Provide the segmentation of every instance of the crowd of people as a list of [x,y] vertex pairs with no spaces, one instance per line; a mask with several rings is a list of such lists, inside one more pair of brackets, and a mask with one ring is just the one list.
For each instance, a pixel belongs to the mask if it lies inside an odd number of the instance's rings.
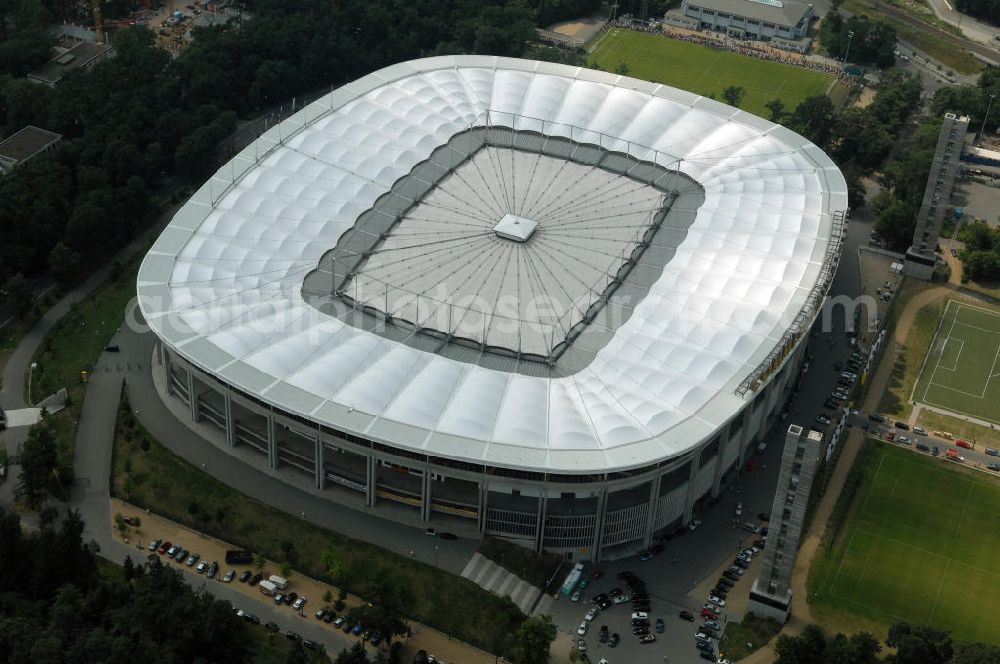
[[610,22],[605,29],[615,27],[656,34],[661,34],[665,37],[725,50],[757,58],[774,61],[827,73],[835,76],[844,84],[850,86],[855,82],[855,77],[845,71],[840,67],[817,58],[812,58],[806,55],[776,48],[764,42],[734,38],[724,33],[708,32],[695,32],[671,28],[662,28],[657,24],[651,25],[628,18],[621,18]]

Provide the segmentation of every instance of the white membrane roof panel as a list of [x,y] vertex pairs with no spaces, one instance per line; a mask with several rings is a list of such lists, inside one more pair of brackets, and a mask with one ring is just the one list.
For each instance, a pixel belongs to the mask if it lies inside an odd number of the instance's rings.
[[[683,91],[600,72],[549,63],[478,56],[450,56],[412,61],[381,70],[329,94],[269,131],[227,164],[181,209],[144,261],[139,277],[140,305],[155,334],[189,361],[274,406],[352,434],[427,454],[535,471],[589,473],[639,467],[684,453],[700,444],[749,402],[734,391],[773,350],[829,267],[833,215],[847,208],[846,182],[827,156],[800,136],[767,121]],[[683,241],[631,315],[584,368],[560,377],[523,375],[450,359],[339,320],[304,303],[302,280],[391,186],[458,133],[489,123],[592,143],[681,171],[701,185],[705,196]],[[427,293],[451,280],[452,293],[500,295],[543,286],[570,301],[607,283],[617,256],[637,241],[619,218],[571,204],[600,183],[568,178],[557,188],[538,187],[571,167],[532,157],[530,166],[513,156],[510,187],[520,191],[524,202],[517,214],[540,224],[524,244],[498,238],[492,228],[502,219],[483,206],[485,181],[448,192],[433,189],[423,201],[438,208],[413,207],[398,228],[442,233],[474,217],[485,241],[526,249],[550,237],[546,279],[493,269],[469,270],[473,252],[452,256],[452,276],[422,255],[409,255],[405,270],[376,254],[356,277],[371,289],[384,282]],[[468,321],[486,343],[544,345],[551,339],[494,324],[500,312],[483,305]],[[550,214],[562,200],[573,213],[607,217],[600,230],[557,238]],[[406,255],[405,233],[385,240]],[[576,316],[568,306],[559,324],[564,326]],[[409,311],[419,321],[423,304]]]

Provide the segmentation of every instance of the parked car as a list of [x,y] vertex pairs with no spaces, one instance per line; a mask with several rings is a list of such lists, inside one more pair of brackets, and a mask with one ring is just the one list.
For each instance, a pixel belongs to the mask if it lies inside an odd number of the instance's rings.
[[294,609],[299,610],[306,604],[307,600],[304,596],[300,596],[293,600],[292,606]]
[[1000,463],[990,463],[986,466],[988,470],[996,471],[1000,471]]
[[726,603],[724,599],[716,595],[710,595],[708,598],[710,602],[716,604],[721,607],[725,607]]
[[[207,570],[208,566],[207,561],[202,561],[197,564],[195,569],[197,573],[201,574]],[[189,560],[189,566],[190,566],[193,556]]]
[[657,633],[664,633],[665,629],[665,624],[662,618],[657,618],[655,624],[655,628]]
[[248,581],[252,577],[252,573],[250,570],[246,570],[242,572],[239,578],[239,581],[244,583]]
[[327,611],[323,619],[323,622],[330,624],[334,622],[337,617],[335,613],[331,611]]
[[235,570],[230,569],[223,578],[223,582],[228,583],[232,582],[235,577]]
[[163,541],[159,546],[157,550],[158,553],[163,554],[167,553],[169,549],[173,546],[171,542],[167,541]]
[[991,447],[987,447],[984,451],[986,455],[993,456],[1000,456],[1000,452],[996,449]]
[[894,423],[894,427],[899,429],[908,431],[909,429],[909,425],[905,422],[901,421],[897,421]]
[[345,623],[345,618],[341,616],[335,618],[332,623],[335,628],[341,628]]
[[609,647],[613,648],[617,646],[620,640],[620,637],[618,633],[612,633],[609,639],[608,643]]
[[219,568],[218,561],[213,561],[209,566],[206,574],[207,578],[212,579],[217,575]]
[[640,644],[646,644],[651,643],[656,641],[656,638],[654,634],[644,634],[639,639]]
[[171,558],[172,558],[181,550],[180,546],[175,544],[171,544],[166,551],[166,555]]
[[679,618],[683,620],[690,622],[694,622],[695,619],[693,614],[690,612],[682,609],[679,613]]
[[272,622],[267,622],[264,626],[268,631],[276,633],[280,631],[280,627],[276,623]]
[[181,548],[174,556],[174,560],[179,563],[184,562],[189,555],[189,551],[185,549]]
[[690,522],[688,526],[689,530],[693,531],[697,529],[703,522],[698,518],[693,518],[691,522]]
[[371,636],[370,641],[372,645],[377,646],[381,643],[382,639],[382,634],[379,630],[375,630]]
[[826,414],[820,414],[815,417],[816,421],[824,425],[830,424],[831,420]]
[[298,634],[290,630],[286,632],[286,636],[288,640],[295,641],[301,641],[302,637]]
[[580,590],[576,590],[572,593],[571,597],[571,601],[574,602],[579,602],[581,598],[582,594]]
[[314,651],[319,649],[319,645],[315,642],[308,639],[303,639],[302,643],[303,647]]
[[929,452],[930,448],[926,445],[921,443],[919,443],[915,446],[917,450],[925,452]]
[[920,435],[927,435],[927,431],[924,427],[918,426],[914,426],[913,429],[913,433]]
[[194,566],[200,558],[200,554],[196,553],[192,553],[187,559],[186,564],[189,568],[190,567]]
[[148,551],[153,552],[157,550],[161,543],[161,539],[154,539],[149,543],[148,547]]
[[606,625],[602,625],[599,632],[599,643],[607,643],[609,635],[608,629]]
[[966,449],[973,449],[973,445],[969,442],[962,439],[955,439],[954,444],[958,447]]
[[639,557],[639,561],[646,561],[650,560],[655,556],[650,551],[646,550],[640,552]]
[[359,621],[358,623],[354,625],[353,629],[351,630],[354,635],[359,635],[363,630],[362,624]]
[[578,639],[576,643],[577,650],[581,653],[585,653],[587,649],[586,644],[584,639]]
[[718,631],[721,628],[719,624],[716,620],[704,620],[704,625],[710,629]]

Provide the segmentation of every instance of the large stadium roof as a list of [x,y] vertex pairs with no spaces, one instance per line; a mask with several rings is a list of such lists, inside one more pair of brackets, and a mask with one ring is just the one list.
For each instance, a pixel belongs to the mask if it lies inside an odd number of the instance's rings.
[[[638,467],[685,452],[713,433],[747,403],[741,389],[816,306],[817,290],[826,287],[840,234],[833,216],[847,207],[846,184],[824,152],[791,131],[718,102],[665,86],[577,67],[494,57],[454,56],[412,61],[381,70],[330,93],[263,135],[214,175],[177,214],[144,260],[138,279],[139,302],[147,322],[164,343],[197,366],[268,404],[340,430],[405,449],[461,460],[548,472],[582,473]],[[518,299],[546,292],[561,310],[545,315],[520,307]],[[325,274],[330,290],[326,306],[309,300],[303,286]],[[482,143],[444,164],[456,141],[482,130]],[[575,339],[572,362],[547,355],[562,338]],[[523,370],[527,355],[544,358],[541,370]],[[511,224],[538,224],[530,234]]]

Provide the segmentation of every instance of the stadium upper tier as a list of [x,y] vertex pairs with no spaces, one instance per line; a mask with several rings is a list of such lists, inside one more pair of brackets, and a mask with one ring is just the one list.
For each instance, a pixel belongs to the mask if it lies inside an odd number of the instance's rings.
[[783,358],[779,350],[812,318],[836,262],[841,230],[834,217],[848,207],[843,175],[822,151],[795,133],[748,113],[681,90],[598,71],[535,61],[456,55],[412,61],[378,71],[328,94],[264,134],[216,173],[181,209],[144,259],[138,278],[139,304],[148,323],[164,344],[203,370],[270,406],[349,434],[431,455],[507,467],[565,474],[635,468],[683,453],[710,437],[749,402],[740,386]]

